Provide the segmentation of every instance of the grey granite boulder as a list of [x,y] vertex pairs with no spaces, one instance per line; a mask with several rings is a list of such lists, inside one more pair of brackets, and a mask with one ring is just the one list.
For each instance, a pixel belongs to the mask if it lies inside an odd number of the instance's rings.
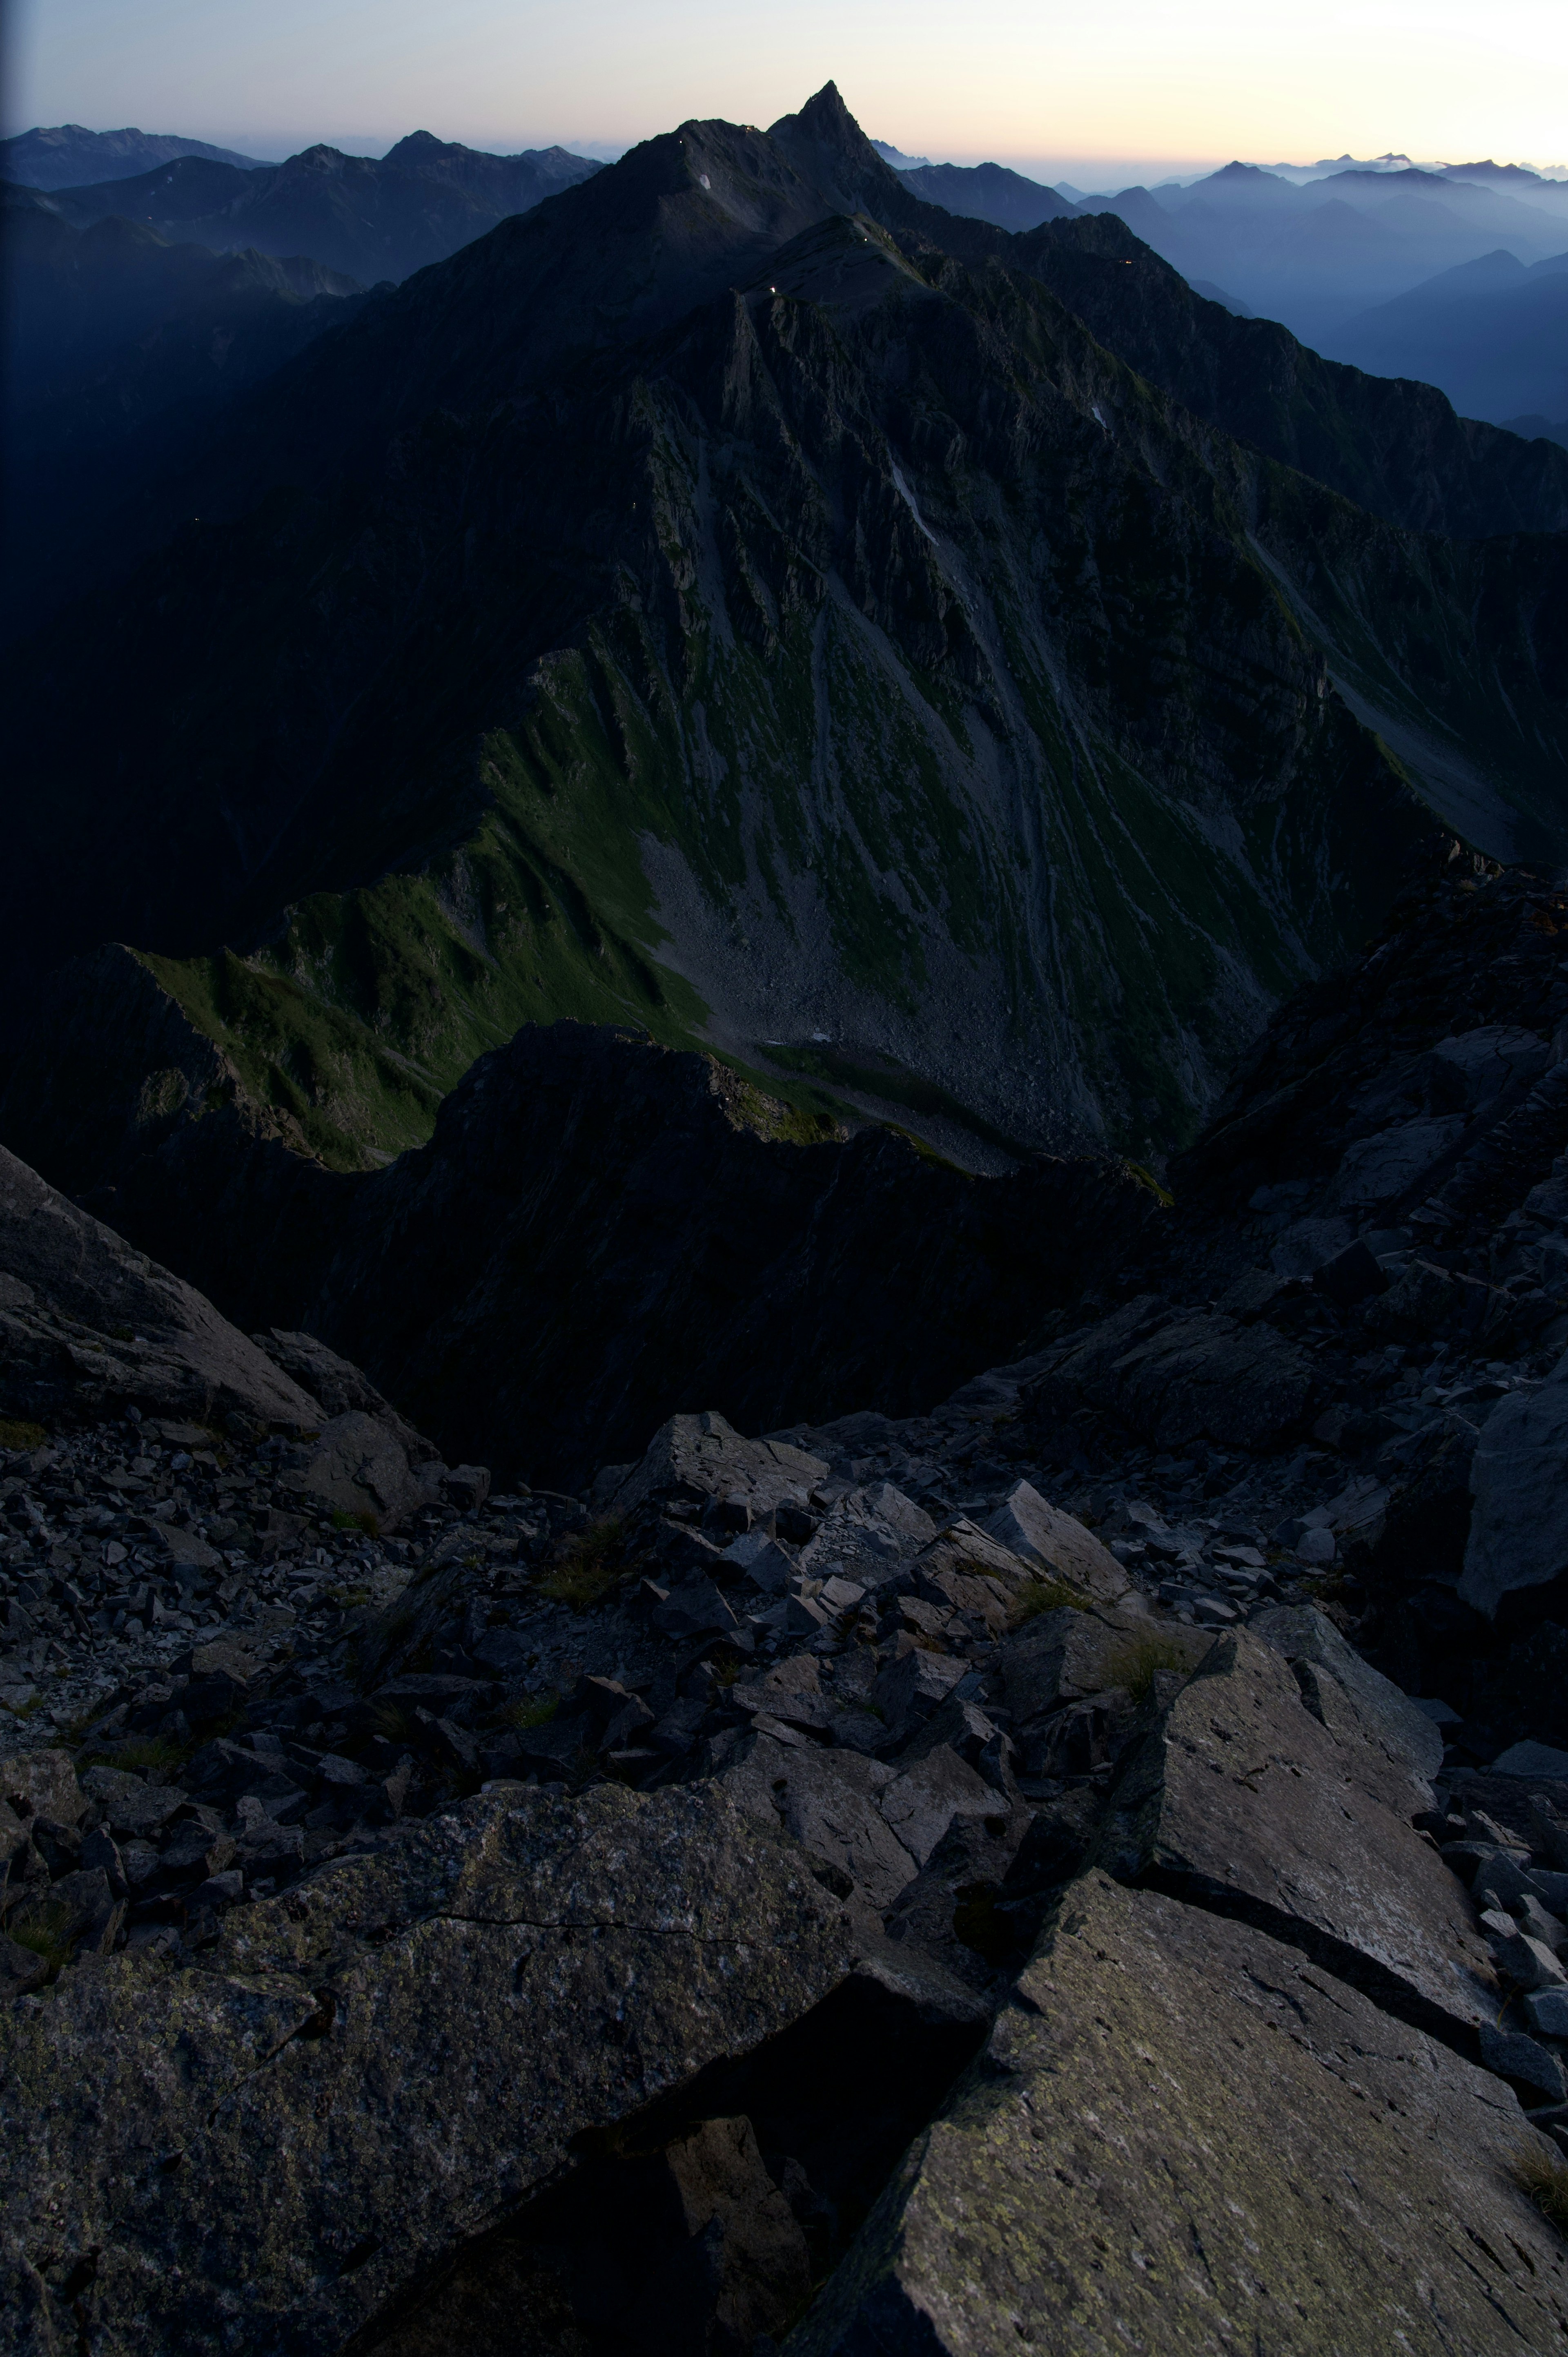
[[318,1403],[193,1289],[51,1188],[29,1167],[0,1146],[0,1412],[28,1418],[96,1417],[135,1405],[146,1412],[202,1421],[237,1410],[281,1426],[314,1429],[323,1419]]
[[1491,1618],[1507,1594],[1549,1583],[1568,1569],[1568,1358],[1563,1357],[1538,1390],[1513,1394],[1499,1402],[1483,1426],[1471,1461],[1470,1482],[1474,1504],[1459,1591],[1462,1599]]
[[1041,1575],[1061,1580],[1088,1598],[1110,1603],[1123,1595],[1130,1585],[1125,1572],[1116,1558],[1079,1521],[1054,1507],[1026,1481],[1019,1481],[983,1525],[988,1534]]
[[1034,1618],[1002,1641],[997,1663],[1014,1720],[1020,1727],[1043,1713],[1107,1689],[1142,1684],[1143,1674],[1156,1667],[1190,1672],[1197,1667],[1214,1641],[1210,1632],[1172,1621],[1154,1622],[1141,1596],[1130,1595],[1119,1608],[1093,1610],[1064,1606]]
[[910,2150],[843,2263],[785,2346],[788,2357],[1010,2357],[1025,2347],[1079,2357],[1262,2352],[1279,2357],[1517,2357],[1560,2347],[1568,2304],[1568,2253],[1509,2174],[1530,2132],[1511,2092],[1257,1930],[1090,1873],[1072,1886],[996,2022],[982,2060]]
[[1501,1998],[1461,1884],[1394,1804],[1410,1781],[1359,1722],[1331,1730],[1311,1713],[1283,1657],[1248,1631],[1225,1632],[1125,1763],[1095,1859],[1121,1877],[1181,1894],[1259,1924],[1317,1957],[1338,1975],[1376,1991],[1380,2003],[1449,2039],[1464,2039],[1496,2014]]
[[395,1426],[360,1409],[334,1416],[320,1431],[303,1467],[285,1472],[283,1481],[317,1512],[324,1508],[360,1520],[381,1534],[393,1532],[425,1501],[426,1489],[410,1461],[408,1450]]
[[878,1799],[895,1777],[890,1766],[848,1749],[823,1749],[807,1740],[794,1746],[758,1733],[745,1756],[720,1779],[725,1792],[753,1820],[786,1829],[825,1870],[825,1878],[843,1897],[856,1895],[876,1912],[884,1912],[917,1873],[916,1860],[883,1816]]
[[800,1852],[708,1790],[639,1796],[608,1785],[575,1801],[515,1788],[464,1802],[232,1916],[199,1969],[163,1970],[130,1954],[85,1958],[41,1996],[25,1997],[0,2022],[0,2350],[11,2357],[90,2344],[99,2357],[338,2351],[459,2247],[567,2167],[575,2139],[624,2120],[716,2060],[743,2055],[804,2014],[845,1977],[849,1951],[842,1910],[811,1877]]
[[[1440,1727],[1393,1683],[1370,1667],[1326,1617],[1314,1607],[1273,1605],[1253,1615],[1248,1626],[1294,1664],[1308,1663],[1328,1673],[1348,1696],[1369,1739],[1380,1745],[1392,1762],[1406,1769],[1414,1780],[1430,1780],[1441,1769],[1444,1746]],[[1423,1788],[1415,1790],[1412,1810],[1430,1805],[1430,1797]],[[1325,1709],[1309,1694],[1308,1704],[1327,1724]]]
[[830,1476],[830,1466],[823,1460],[783,1441],[749,1439],[736,1431],[720,1414],[673,1415],[656,1434],[640,1461],[628,1469],[607,1503],[612,1512],[626,1515],[647,1500],[658,1497],[682,1497],[695,1501],[737,1493],[745,1497],[757,1518],[788,1501],[805,1501],[813,1487]]

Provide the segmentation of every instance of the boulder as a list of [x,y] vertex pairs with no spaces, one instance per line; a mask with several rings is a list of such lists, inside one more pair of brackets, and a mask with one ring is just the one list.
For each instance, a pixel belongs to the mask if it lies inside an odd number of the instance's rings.
[[906,1739],[948,1696],[967,1674],[965,1663],[917,1643],[882,1668],[873,1690],[873,1705],[881,1714],[891,1743]]
[[1359,1720],[1331,1729],[1310,1713],[1284,1658],[1246,1630],[1219,1635],[1204,1662],[1125,1762],[1095,1860],[1118,1874],[1246,1917],[1376,1993],[1381,2005],[1447,2039],[1465,2039],[1496,2015],[1499,2000],[1487,1952],[1474,1930],[1463,1888],[1390,1798],[1409,1785]]
[[746,1500],[754,1522],[787,1501],[804,1501],[812,1488],[829,1477],[831,1469],[827,1462],[781,1440],[750,1440],[736,1431],[720,1414],[673,1415],[655,1435],[641,1460],[628,1470],[608,1501],[609,1511],[626,1516],[650,1498],[671,1497],[700,1501],[736,1494]]
[[1300,1665],[1308,1663],[1326,1672],[1349,1701],[1359,1726],[1371,1742],[1380,1747],[1393,1765],[1407,1771],[1412,1781],[1412,1810],[1431,1805],[1424,1785],[1441,1768],[1444,1746],[1441,1729],[1428,1712],[1367,1663],[1322,1612],[1312,1607],[1268,1606],[1251,1619],[1249,1627],[1297,1667],[1298,1682],[1314,1713],[1337,1732],[1338,1722],[1329,1716],[1333,1698],[1325,1705],[1322,1684],[1315,1682],[1310,1690],[1302,1678]]
[[69,1753],[50,1748],[0,1759],[0,1800],[24,1820],[34,1816],[66,1824],[75,1824],[87,1806]]
[[1545,1585],[1568,1570],[1568,1356],[1564,1356],[1535,1392],[1516,1392],[1499,1402],[1481,1430],[1469,1468],[1474,1504],[1458,1595],[1490,1619],[1507,1594]]
[[270,1424],[308,1430],[323,1421],[318,1403],[193,1289],[51,1188],[30,1168],[0,1146],[0,1410],[18,1417],[92,1419],[135,1405],[149,1414],[206,1421],[238,1411]]
[[1090,1598],[1111,1603],[1125,1593],[1130,1584],[1117,1558],[1079,1522],[1048,1503],[1027,1481],[1020,1481],[983,1524],[984,1531],[1003,1547],[1041,1573],[1061,1580]]
[[285,1372],[320,1403],[327,1419],[356,1410],[370,1415],[389,1427],[403,1445],[411,1461],[419,1464],[435,1457],[434,1447],[403,1418],[360,1370],[310,1333],[273,1329],[269,1333],[258,1333],[252,1339]]
[[1466,1125],[1462,1115],[1454,1114],[1423,1118],[1389,1125],[1351,1145],[1343,1156],[1333,1189],[1334,1198],[1342,1208],[1354,1211],[1391,1210],[1406,1197],[1429,1189],[1436,1178],[1437,1167],[1462,1139]]
[[814,1745],[789,1746],[766,1734],[757,1735],[746,1756],[719,1780],[738,1806],[757,1821],[784,1827],[826,1870],[831,1887],[846,1898],[854,1892],[877,1913],[885,1912],[917,1871],[914,1858],[884,1818],[877,1799],[893,1780],[893,1770],[885,1764],[846,1749],[824,1750]]
[[85,1770],[81,1781],[83,1792],[102,1808],[103,1821],[116,1835],[154,1837],[169,1823],[188,1797],[184,1790],[174,1785],[150,1784],[132,1772],[100,1765]]
[[1021,2343],[1077,2357],[1123,2357],[1123,2352],[1268,2351],[1269,2357],[1506,2356],[1557,2346],[1568,2295],[1568,2256],[1559,2237],[1509,2178],[1521,2146],[1533,2140],[1510,2090],[1259,1931],[1090,1873],[1069,1889],[974,2067],[908,2152],[848,2255],[788,2344],[789,2357],[855,2357],[871,2351],[929,2357],[1014,2357]]
[[1209,1632],[1171,1622],[1154,1625],[1145,1614],[1133,1611],[1129,1605],[1115,1612],[1096,1612],[1064,1607],[1037,1616],[1003,1641],[997,1663],[1015,1723],[1020,1726],[1046,1712],[1112,1687],[1142,1685],[1144,1674],[1156,1668],[1195,1670],[1213,1641]]
[[947,1744],[939,1744],[925,1751],[889,1783],[880,1795],[883,1816],[902,1845],[923,1868],[957,1819],[996,1817],[1000,1807],[998,1793]]
[[405,1447],[391,1426],[363,1410],[351,1410],[331,1419],[321,1429],[304,1467],[285,1471],[282,1481],[314,1507],[367,1519],[377,1532],[392,1533],[424,1502],[425,1491],[411,1466]]
[[200,1967],[164,1970],[129,1953],[85,1958],[61,1977],[46,2005],[8,2014],[0,2078],[1,2351],[91,2344],[100,2357],[341,2349],[545,2180],[558,2179],[590,2132],[610,2130],[718,2060],[746,2055],[843,1984],[851,1957],[841,1910],[807,1872],[800,1853],[711,1790],[639,1795],[607,1785],[577,1801],[513,1789],[471,1799],[317,1871],[283,1898],[234,1911]]

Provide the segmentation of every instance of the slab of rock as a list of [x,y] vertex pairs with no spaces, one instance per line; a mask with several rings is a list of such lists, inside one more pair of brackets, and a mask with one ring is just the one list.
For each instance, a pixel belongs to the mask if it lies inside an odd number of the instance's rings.
[[1171,1317],[1164,1303],[1142,1296],[1077,1338],[1041,1383],[1041,1397],[1061,1408],[1081,1400],[1112,1411],[1160,1449],[1180,1448],[1204,1437],[1222,1447],[1261,1451],[1278,1446],[1310,1422],[1327,1397],[1326,1387],[1311,1357],[1265,1324],[1245,1326],[1214,1312]]
[[1079,1521],[1051,1505],[1027,1481],[1020,1481],[983,1526],[999,1544],[1042,1573],[1061,1580],[1088,1598],[1112,1603],[1126,1592],[1130,1583],[1117,1558]]
[[47,1184],[33,1169],[0,1146],[0,1410],[16,1416],[48,1420],[62,1414],[91,1420],[135,1405],[147,1413],[207,1421],[236,1411],[295,1428],[313,1428],[322,1422],[319,1404],[197,1292]]
[[1360,1211],[1392,1206],[1417,1189],[1431,1183],[1437,1166],[1463,1136],[1466,1125],[1462,1116],[1455,1114],[1417,1119],[1388,1126],[1348,1147],[1332,1189],[1336,1200],[1342,1207]]
[[171,1785],[150,1784],[130,1771],[98,1766],[85,1770],[81,1781],[84,1792],[102,1806],[103,1820],[114,1834],[145,1838],[155,1837],[189,1797],[183,1789]]
[[1515,1393],[1498,1402],[1481,1430],[1471,1461],[1470,1484],[1474,1503],[1459,1593],[1463,1600],[1492,1618],[1505,1595],[1551,1582],[1568,1568],[1568,1358],[1564,1356],[1535,1392]]
[[880,1794],[882,1813],[887,1824],[920,1867],[924,1867],[957,1819],[995,1817],[999,1808],[998,1793],[946,1743],[931,1747],[894,1779]]
[[1560,2347],[1568,2304],[1568,2252],[1509,2176],[1528,2129],[1511,2092],[1256,1930],[1090,1874],[1071,1888],[997,2022],[980,2063],[910,2151],[839,2270],[787,2345],[788,2357],[858,2357],[871,2351],[931,2357],[1015,2357],[1021,2345],[1078,2357],[1128,2357],[1128,2352],[1262,2352],[1277,2357],[1514,2357]]
[[1464,1889],[1436,1853],[1389,1803],[1391,1768],[1384,1750],[1357,1726],[1332,1731],[1310,1713],[1285,1659],[1246,1630],[1218,1636],[1203,1663],[1127,1760],[1095,1857],[1121,1878],[1174,1891],[1261,1925],[1377,1995],[1380,2004],[1462,2043],[1496,2013],[1500,2001],[1487,1952],[1473,1928]]
[[304,1467],[286,1470],[282,1482],[316,1507],[365,1519],[380,1533],[392,1533],[425,1501],[425,1490],[410,1463],[407,1451],[390,1425],[359,1409],[333,1417],[321,1429]]
[[23,1819],[34,1816],[66,1824],[76,1824],[87,1803],[79,1785],[70,1753],[51,1748],[0,1759],[0,1800]]
[[5,2222],[0,2352],[90,2344],[102,2357],[340,2349],[392,2302],[567,2162],[575,2136],[621,2121],[716,2059],[741,2055],[804,2013],[845,1977],[850,1953],[842,1911],[812,1878],[800,1852],[709,1790],[636,1795],[608,1785],[574,1801],[521,1791],[479,1796],[323,1868],[286,1895],[231,1914],[207,1968],[165,1972],[127,1953],[80,1961],[34,2012],[13,2008],[0,2030],[0,2214]]
[[[1315,1608],[1274,1605],[1252,1615],[1248,1626],[1294,1664],[1309,1663],[1327,1672],[1348,1696],[1368,1738],[1380,1746],[1391,1763],[1407,1770],[1417,1787],[1411,1810],[1431,1806],[1423,1788],[1441,1768],[1444,1745],[1440,1727],[1415,1702],[1363,1660],[1326,1616]],[[1308,1695],[1309,1705],[1327,1724],[1336,1725],[1322,1705],[1320,1685]]]
[[966,1674],[966,1664],[961,1660],[916,1645],[886,1665],[877,1676],[872,1697],[875,1709],[880,1712],[890,1743],[904,1739],[941,1705]]
[[780,1440],[751,1440],[737,1433],[720,1414],[710,1413],[672,1416],[654,1437],[641,1460],[628,1470],[607,1502],[611,1512],[624,1516],[652,1497],[678,1497],[695,1501],[736,1493],[746,1499],[755,1519],[788,1500],[802,1501],[832,1471],[827,1462]]
[[831,1886],[845,1898],[855,1892],[877,1913],[884,1913],[917,1871],[915,1860],[885,1819],[877,1801],[895,1773],[887,1765],[852,1750],[787,1745],[766,1734],[757,1734],[747,1755],[719,1780],[736,1804],[759,1822],[783,1827],[828,1870]]
[[435,1447],[403,1419],[360,1370],[309,1333],[274,1329],[252,1338],[271,1360],[320,1404],[326,1417],[331,1418],[351,1411],[365,1412],[388,1426],[402,1443],[411,1462],[421,1463],[435,1458]]
[[1196,1670],[1213,1641],[1210,1632],[1171,1622],[1153,1623],[1144,1612],[1094,1612],[1064,1606],[1034,1618],[1003,1641],[996,1662],[1015,1722],[1019,1725],[1065,1704],[1135,1681],[1152,1660],[1163,1667]]

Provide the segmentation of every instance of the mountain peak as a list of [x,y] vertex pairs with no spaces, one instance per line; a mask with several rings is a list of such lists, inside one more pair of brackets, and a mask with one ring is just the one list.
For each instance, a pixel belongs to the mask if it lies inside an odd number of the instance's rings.
[[868,161],[889,170],[846,106],[834,82],[831,80],[793,115],[784,116],[769,127],[768,137],[789,139],[789,135],[809,140],[862,164]]

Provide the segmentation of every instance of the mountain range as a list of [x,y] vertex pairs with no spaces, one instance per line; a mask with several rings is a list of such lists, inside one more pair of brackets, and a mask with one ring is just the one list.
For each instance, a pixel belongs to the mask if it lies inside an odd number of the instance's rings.
[[88,591],[15,650],[8,685],[21,813],[3,893],[7,1060],[103,1113],[75,1184],[108,1183],[128,1147],[226,1103],[257,1146],[363,1169],[427,1135],[439,1101],[485,1048],[564,1015],[703,1047],[792,1103],[804,1137],[869,1114],[910,1124],[983,1168],[1041,1146],[1098,1141],[1147,1158],[1188,1135],[1271,1004],[1362,939],[1439,819],[1487,849],[1563,856],[1568,454],[1456,420],[1440,396],[1321,362],[1277,327],[1206,303],[1113,219],[1062,216],[1021,235],[929,205],[875,152],[831,88],[768,131],[689,122],[389,290],[338,302],[339,322],[236,400],[101,522]]
[[242,168],[260,168],[260,160],[230,149],[175,135],[148,135],[132,127],[102,134],[70,124],[37,128],[0,141],[0,179],[23,183],[45,190],[119,179],[145,172],[180,157],[194,156]]
[[48,200],[65,221],[81,229],[111,215],[149,227],[161,236],[221,250],[252,249],[279,256],[303,253],[365,283],[402,278],[453,253],[502,220],[590,177],[602,167],[558,147],[506,156],[487,155],[418,131],[400,141],[381,159],[351,156],[317,145],[275,166],[244,167],[203,155],[180,156],[133,177],[55,188]]
[[1377,374],[1414,376],[1440,387],[1464,414],[1503,421],[1519,413],[1560,416],[1568,411],[1568,250],[1528,266],[1508,249],[1498,249],[1439,274],[1381,306],[1361,312],[1326,341],[1333,356]]
[[[1235,163],[1191,185],[1131,188],[1088,204],[1109,209],[1189,279],[1249,313],[1277,319],[1312,346],[1385,374],[1413,376],[1438,382],[1461,406],[1495,420],[1536,407],[1541,344],[1502,353],[1485,375],[1453,368],[1453,350],[1464,330],[1433,338],[1429,308],[1447,302],[1446,283],[1456,270],[1503,253],[1526,268],[1552,264],[1568,247],[1568,185],[1509,167],[1474,167],[1474,176],[1423,170],[1337,170],[1301,186],[1259,167]],[[1559,333],[1555,346],[1559,383],[1568,371],[1568,348]],[[1434,280],[1431,293],[1409,309],[1400,300]]]

